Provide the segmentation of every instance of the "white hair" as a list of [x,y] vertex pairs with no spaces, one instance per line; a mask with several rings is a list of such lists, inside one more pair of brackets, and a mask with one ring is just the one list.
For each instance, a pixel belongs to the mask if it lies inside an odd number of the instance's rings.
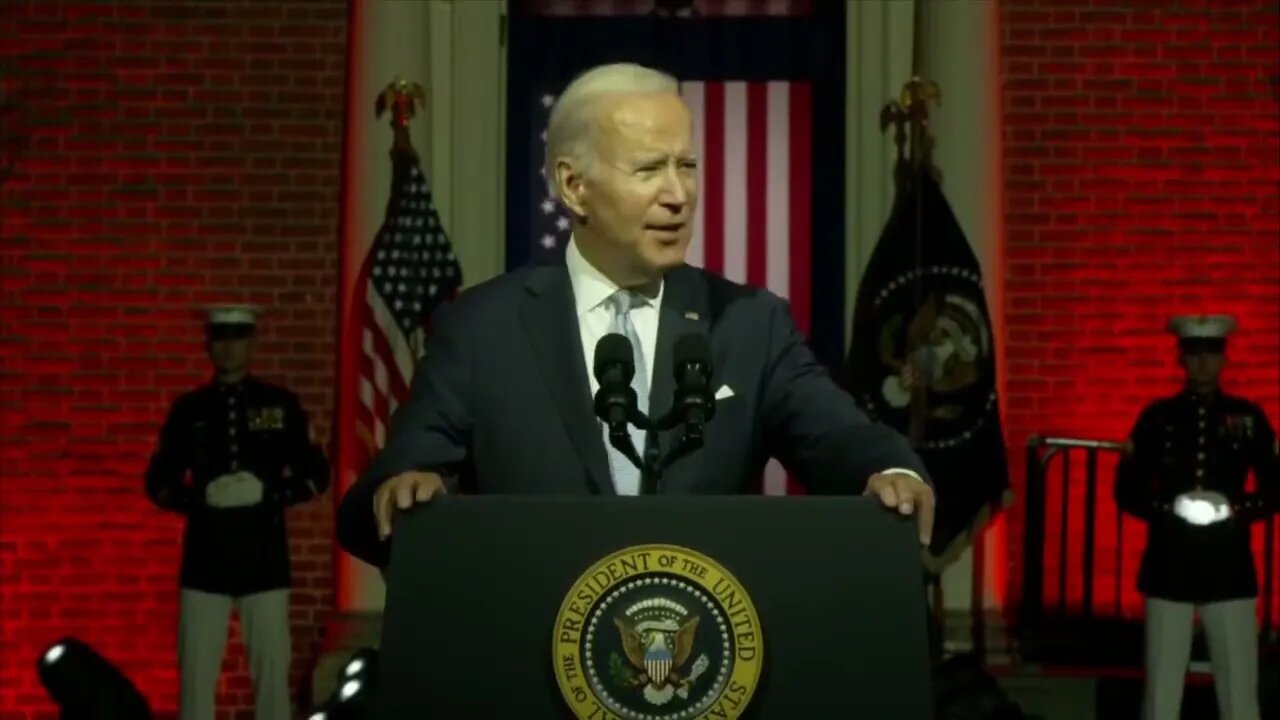
[[617,94],[661,92],[679,93],[678,81],[670,75],[654,69],[632,63],[615,63],[595,67],[576,76],[559,96],[551,109],[545,147],[544,176],[550,196],[559,196],[556,165],[561,158],[568,158],[584,172],[594,163],[593,142],[595,104],[604,96]]

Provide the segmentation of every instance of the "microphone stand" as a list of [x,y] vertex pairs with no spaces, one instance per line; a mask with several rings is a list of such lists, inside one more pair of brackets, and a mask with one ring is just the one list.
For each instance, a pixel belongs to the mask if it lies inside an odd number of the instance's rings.
[[[705,440],[704,431],[705,422],[714,415],[714,397],[706,403],[705,392],[697,390],[677,390],[671,409],[659,419],[651,419],[642,411],[632,405],[625,421],[608,422],[610,444],[624,455],[641,471],[641,494],[650,495],[660,493],[662,475],[674,462],[690,454],[703,446]],[[658,448],[657,431],[670,429],[680,425],[682,430],[675,444],[663,455]],[[706,412],[700,422],[683,419],[683,406],[697,401],[698,396],[703,396]],[[643,458],[637,453],[628,428],[629,424],[646,431],[645,454]],[[601,404],[600,396],[607,392],[616,392],[616,389],[602,386],[597,392],[597,407]]]

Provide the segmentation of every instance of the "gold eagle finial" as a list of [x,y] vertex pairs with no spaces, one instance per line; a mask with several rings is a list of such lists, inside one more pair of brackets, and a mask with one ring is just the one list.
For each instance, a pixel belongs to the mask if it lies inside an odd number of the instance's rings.
[[410,118],[414,117],[418,108],[425,108],[425,92],[420,84],[397,77],[379,94],[375,104],[375,117],[380,118],[384,112],[390,111],[392,115],[392,127],[406,127]]

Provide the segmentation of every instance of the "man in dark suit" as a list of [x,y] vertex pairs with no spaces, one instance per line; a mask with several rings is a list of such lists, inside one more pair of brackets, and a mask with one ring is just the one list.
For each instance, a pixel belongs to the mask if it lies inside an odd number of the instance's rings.
[[[1258,718],[1256,597],[1259,589],[1250,544],[1250,526],[1280,509],[1280,471],[1275,434],[1262,408],[1249,400],[1223,393],[1218,381],[1225,364],[1226,336],[1235,325],[1230,315],[1173,317],[1168,328],[1179,337],[1179,356],[1186,375],[1185,388],[1175,396],[1156,400],[1143,409],[1132,431],[1116,475],[1115,498],[1122,511],[1148,522],[1148,540],[1139,570],[1138,588],[1146,597],[1146,686],[1143,719],[1174,720],[1180,716],[1185,673],[1189,662],[1195,613],[1201,614],[1214,673],[1220,717],[1226,720],[1249,720]],[[1249,471],[1254,472],[1257,492],[1244,492]]]
[[[573,218],[573,234],[562,263],[514,271],[473,288],[436,313],[428,353],[415,374],[410,398],[394,417],[386,445],[342,500],[338,520],[339,541],[349,552],[375,565],[384,565],[393,515],[452,487],[480,493],[561,494],[638,494],[639,471],[606,441],[606,431],[592,409],[597,382],[589,371],[596,344],[608,332],[626,335],[636,356],[633,386],[642,409],[659,416],[672,404],[674,341],[686,332],[706,335],[713,355],[716,409],[701,450],[674,463],[663,476],[662,493],[732,494],[754,492],[768,458],[777,456],[813,493],[874,494],[898,512],[917,515],[921,542],[928,542],[935,500],[922,464],[901,435],[869,420],[816,362],[783,301],[764,290],[742,286],[684,264],[696,210],[698,177],[692,121],[673,78],[644,67],[622,64],[598,67],[576,78],[555,102],[547,131],[546,178]],[[657,438],[664,451],[673,444],[670,432]]]

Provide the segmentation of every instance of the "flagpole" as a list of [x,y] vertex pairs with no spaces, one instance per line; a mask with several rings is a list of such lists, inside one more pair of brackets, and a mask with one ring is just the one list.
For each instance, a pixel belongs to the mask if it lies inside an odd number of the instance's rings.
[[[923,309],[925,304],[923,261],[924,250],[922,181],[925,172],[931,172],[931,139],[928,133],[928,101],[941,102],[941,92],[937,84],[920,76],[923,47],[921,41],[922,0],[914,0],[913,12],[912,78],[903,85],[899,98],[881,111],[881,130],[891,124],[895,126],[895,142],[898,150],[894,173],[896,196],[900,201],[912,189],[913,206],[909,209],[914,224],[913,233],[914,268],[913,289],[916,309]],[[921,381],[919,369],[914,367],[914,348],[908,347],[904,364],[915,371],[916,381],[912,384],[907,438],[914,447],[923,443],[927,417],[927,384]],[[945,648],[945,605],[940,574],[931,573],[926,565],[923,571],[927,589],[931,591],[932,609],[931,617],[937,642],[931,642],[931,653],[935,661],[941,661]],[[910,340],[904,337],[904,347]]]
[[[387,210],[390,161],[387,151],[387,128],[371,108],[391,77],[425,68],[429,58],[419,37],[426,18],[426,6],[415,3],[375,3],[368,0],[353,0],[348,5],[346,89],[342,171],[342,217],[339,234],[338,324],[335,341],[334,416],[329,450],[334,470],[332,492],[335,516],[341,499],[356,479],[357,457],[367,454],[367,439],[358,433],[356,421],[360,399],[357,376],[363,354],[360,318],[364,289],[357,286],[367,254]],[[380,616],[384,601],[384,585],[377,570],[352,556],[333,542],[333,611],[326,623],[324,645],[317,666],[317,692],[338,675],[327,670],[344,662],[349,649],[378,643]],[[412,127],[410,135],[422,132]]]
[[[922,3],[926,0],[913,0],[912,36],[912,80],[903,86],[902,101],[907,112],[906,119],[910,126],[909,155],[912,170],[911,181],[917,190],[921,187],[922,159],[921,134],[927,121],[927,106],[917,101],[916,83],[920,82],[920,75],[923,62],[922,22],[923,16]],[[916,307],[923,307],[923,276],[920,272],[923,267],[922,195],[915,192],[914,223],[915,268],[917,272],[914,284]],[[915,437],[912,442],[918,442],[919,438]]]
[[[925,172],[932,172],[932,139],[928,132],[928,104],[931,100],[941,105],[941,92],[936,82],[915,75],[903,86],[898,100],[891,102],[881,112],[882,130],[892,124],[896,127],[895,142],[898,146],[898,158],[894,172],[897,197],[899,202],[908,190],[914,190],[912,211],[915,264],[913,286],[917,308],[923,308],[925,299],[923,264],[923,215],[921,186]],[[924,383],[914,382],[911,391],[911,407],[908,438],[914,446],[923,441],[926,404],[926,388]],[[911,353],[916,348],[908,348],[907,365],[912,363]]]

